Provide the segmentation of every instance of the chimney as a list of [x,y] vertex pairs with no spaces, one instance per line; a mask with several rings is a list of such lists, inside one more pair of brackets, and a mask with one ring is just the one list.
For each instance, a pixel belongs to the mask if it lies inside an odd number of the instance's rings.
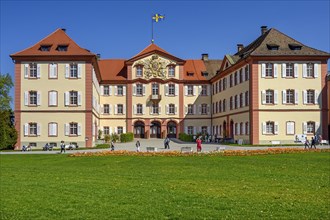
[[64,28],[62,28],[62,31],[66,32],[66,29]]
[[237,52],[239,52],[244,48],[243,44],[237,44]]
[[204,61],[208,61],[208,54],[202,54],[202,60]]
[[98,53],[97,56],[98,61],[101,57],[101,54]]
[[261,35],[263,35],[267,30],[267,26],[261,26]]

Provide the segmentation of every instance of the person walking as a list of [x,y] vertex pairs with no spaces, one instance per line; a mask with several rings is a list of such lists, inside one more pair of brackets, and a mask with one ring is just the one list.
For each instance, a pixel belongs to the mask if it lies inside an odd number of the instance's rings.
[[137,140],[136,145],[137,152],[140,152],[140,144],[139,140]]
[[111,148],[110,146],[111,151],[114,151],[115,148],[114,143],[115,142],[111,141]]
[[167,149],[167,136],[164,140],[164,148]]
[[303,149],[309,149],[309,145],[310,145],[308,140],[306,136],[305,141],[305,148]]
[[201,152],[202,148],[202,141],[200,136],[199,139],[198,137],[196,141],[197,145],[197,152]]
[[61,152],[60,153],[64,152],[65,154],[65,146],[64,141],[61,141],[61,146],[60,144]]
[[316,142],[315,138],[312,137],[311,139],[311,143],[310,148],[312,149],[314,145],[314,149],[316,149]]
[[170,140],[167,136],[166,138],[166,145],[167,149],[170,149],[170,144],[169,146]]

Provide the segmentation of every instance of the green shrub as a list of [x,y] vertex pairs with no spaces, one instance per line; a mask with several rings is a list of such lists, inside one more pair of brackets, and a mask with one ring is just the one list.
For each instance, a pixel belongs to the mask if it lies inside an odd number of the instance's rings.
[[183,141],[189,142],[193,142],[193,135],[189,135],[185,133],[180,133],[179,135],[179,139]]
[[107,135],[104,135],[104,139],[105,143],[109,143],[109,142],[111,138],[109,134],[105,134]]
[[103,149],[111,147],[108,145],[110,144],[99,144],[94,147],[94,148],[99,149]]
[[111,141],[116,142],[119,140],[119,135],[115,133],[114,133],[112,134],[111,135]]
[[120,136],[121,143],[122,142],[129,142],[133,141],[134,137],[133,133],[131,132],[127,132],[129,133],[122,133]]

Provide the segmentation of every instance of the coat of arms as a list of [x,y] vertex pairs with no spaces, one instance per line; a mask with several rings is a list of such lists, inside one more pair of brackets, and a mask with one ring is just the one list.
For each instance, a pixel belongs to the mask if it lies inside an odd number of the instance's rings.
[[144,68],[144,75],[146,79],[150,79],[152,77],[158,77],[162,79],[166,79],[166,70],[168,65],[173,63],[169,61],[159,58],[159,56],[155,55],[154,54],[151,58],[145,59],[144,61],[140,61],[135,65],[142,65]]

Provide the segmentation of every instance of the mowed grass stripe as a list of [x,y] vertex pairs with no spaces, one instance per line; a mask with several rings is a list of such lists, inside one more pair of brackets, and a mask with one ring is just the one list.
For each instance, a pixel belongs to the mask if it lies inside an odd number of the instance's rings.
[[240,219],[263,219],[267,218],[288,219],[328,219],[330,215],[330,152],[317,153],[291,154],[234,157],[211,157],[207,156],[195,157],[149,157],[127,156],[85,157],[69,157],[65,155],[1,155],[1,219],[205,219],[217,219],[221,218]]

